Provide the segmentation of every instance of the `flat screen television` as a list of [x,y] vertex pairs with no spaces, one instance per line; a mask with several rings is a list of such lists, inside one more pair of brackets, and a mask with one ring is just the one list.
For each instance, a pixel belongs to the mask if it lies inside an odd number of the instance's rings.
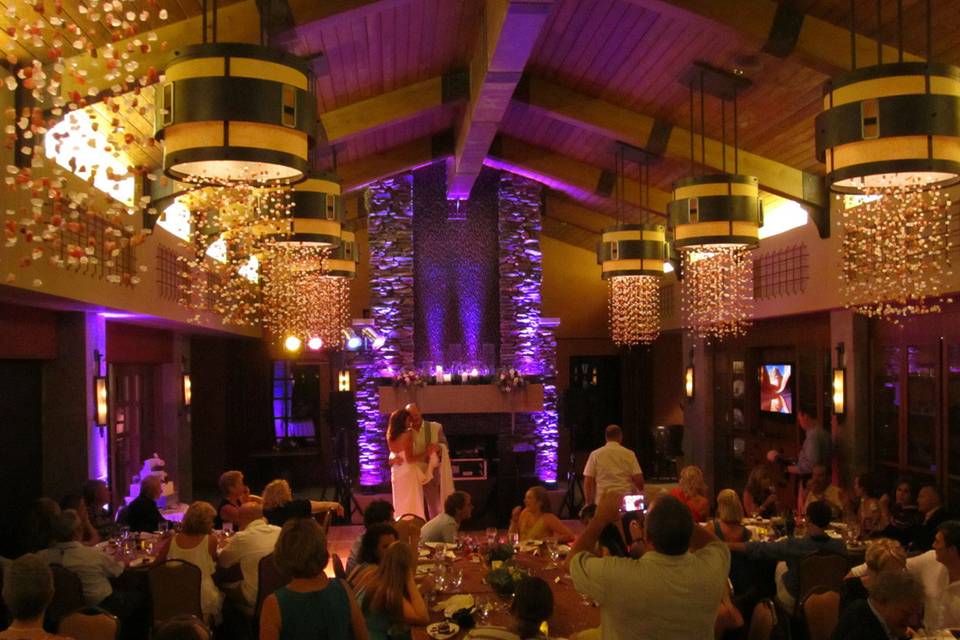
[[793,365],[786,363],[763,363],[760,368],[760,408],[761,412],[780,414],[793,415],[795,410],[794,405]]

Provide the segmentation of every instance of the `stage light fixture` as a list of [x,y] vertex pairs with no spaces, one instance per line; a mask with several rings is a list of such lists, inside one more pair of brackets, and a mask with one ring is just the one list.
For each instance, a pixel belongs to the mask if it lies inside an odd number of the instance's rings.
[[362,346],[363,342],[362,338],[351,328],[345,328],[341,330],[341,334],[344,340],[344,345],[346,349],[353,351],[357,350]]
[[361,331],[362,336],[368,340],[368,343],[373,350],[378,350],[384,346],[386,342],[386,336],[377,332],[373,327],[364,327]]
[[323,339],[317,336],[314,336],[308,339],[307,345],[310,350],[315,351],[320,350],[323,346]]

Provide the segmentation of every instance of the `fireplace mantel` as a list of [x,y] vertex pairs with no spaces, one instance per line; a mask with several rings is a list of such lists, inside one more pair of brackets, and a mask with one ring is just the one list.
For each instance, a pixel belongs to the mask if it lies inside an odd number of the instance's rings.
[[497,385],[430,385],[423,387],[403,387],[383,386],[379,387],[379,409],[381,414],[388,414],[408,403],[415,402],[423,414],[474,413],[530,413],[542,411],[544,395],[543,384],[526,384],[522,389],[509,392],[502,392]]

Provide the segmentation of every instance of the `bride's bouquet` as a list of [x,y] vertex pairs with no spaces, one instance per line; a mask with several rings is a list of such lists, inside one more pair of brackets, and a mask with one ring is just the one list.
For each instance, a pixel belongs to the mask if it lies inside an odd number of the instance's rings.
[[510,392],[522,388],[526,383],[525,379],[519,371],[512,367],[506,367],[498,371],[496,383],[502,392]]
[[426,379],[422,376],[418,370],[412,369],[403,369],[393,378],[393,385],[396,387],[424,387],[427,383]]

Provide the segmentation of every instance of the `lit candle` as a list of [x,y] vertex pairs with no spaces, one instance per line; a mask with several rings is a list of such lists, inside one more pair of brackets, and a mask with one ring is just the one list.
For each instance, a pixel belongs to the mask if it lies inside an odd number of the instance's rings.
[[435,374],[438,379],[442,378],[443,374],[443,369],[442,365],[436,365],[435,370]]
[[473,378],[479,377],[479,372],[477,368],[475,366],[470,372],[470,377]]
[[447,373],[442,375],[444,383],[451,383],[452,379],[452,378],[451,374]]

